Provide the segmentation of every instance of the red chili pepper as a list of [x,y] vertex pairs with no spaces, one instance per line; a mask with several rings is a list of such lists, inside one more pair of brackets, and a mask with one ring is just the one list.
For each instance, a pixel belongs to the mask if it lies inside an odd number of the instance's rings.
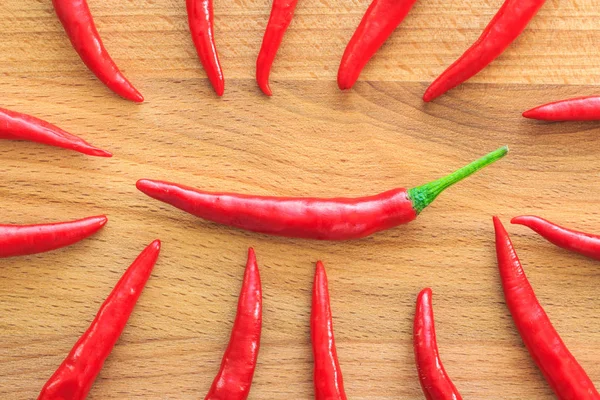
[[455,62],[438,77],[428,88],[423,97],[424,102],[431,101],[475,75],[498,57],[521,33],[546,0],[505,0],[503,5],[475,43]]
[[254,250],[250,248],[248,252],[248,258],[241,291],[239,299],[236,319],[233,327],[229,344],[224,354],[219,372],[215,378],[209,392],[204,400],[246,400],[249,393],[258,357],[262,324],[262,290],[259,272]]
[[65,131],[47,122],[34,117],[0,108],[0,139],[19,140],[26,140],[72,150],[88,155],[102,157],[112,157],[112,154],[108,152],[95,147],[80,138]]
[[524,225],[530,228],[555,245],[565,249],[570,250],[595,259],[600,260],[600,236],[586,233],[565,228],[539,217],[533,216],[520,216],[512,219],[510,223]]
[[523,113],[523,117],[533,119],[548,121],[589,121],[600,120],[600,96],[589,96],[563,100],[539,106]]
[[97,216],[74,221],[60,223],[33,225],[0,225],[0,258],[28,255],[45,252],[68,246],[89,237],[100,229],[106,224],[107,220],[106,216]]
[[320,199],[314,198],[287,198],[256,196],[237,194],[203,192],[188,187],[161,181],[143,180],[137,181],[137,188],[148,196],[167,203],[201,218],[226,225],[257,232],[283,236],[327,240],[342,240],[359,238],[412,221],[427,206],[445,189],[504,156],[509,151],[506,146],[495,151],[443,178],[409,190],[403,188],[391,190],[374,196],[351,199],[347,198]]
[[192,38],[201,62],[214,89],[218,96],[222,96],[224,92],[224,78],[219,60],[214,38],[213,9],[213,0],[186,0],[188,19]]
[[144,98],[126,78],[121,72],[104,47],[88,6],[86,0],[52,0],[56,13],[62,24],[74,48],[88,68],[111,90],[124,98],[136,102],[143,102]]
[[285,33],[292,19],[298,0],[273,0],[271,13],[263,39],[262,45],[257,59],[256,70],[256,76],[257,82],[264,94],[271,97],[272,93],[269,84],[269,76],[272,65]]
[[447,374],[440,358],[436,338],[432,301],[432,292],[430,288],[425,288],[418,294],[414,324],[414,348],[418,372],[421,385],[425,396],[427,400],[462,400],[461,396]]
[[500,274],[507,306],[526,347],[539,368],[559,399],[577,399],[596,400],[600,399],[600,395],[583,369],[569,351],[552,325],[543,308],[539,303],[522,267],[508,234],[498,218],[493,217],[496,239],[496,249]]
[[101,307],[89,328],[77,342],[67,357],[45,385],[37,400],[81,400],[85,399],[102,367],[120,336],[151,273],[160,251],[160,241],[156,240],[149,245],[138,257],[123,275]]
[[416,0],[374,0],[367,10],[346,48],[341,61],[337,76],[338,85],[341,90],[350,89],[355,83],[364,67],[367,63],[383,44],[391,34],[404,19],[411,9]]
[[312,308],[310,324],[311,326],[311,337],[314,361],[314,374],[315,396],[315,400],[347,400],[344,390],[343,379],[337,355],[334,336],[327,277],[322,261],[318,261],[316,265],[312,298]]

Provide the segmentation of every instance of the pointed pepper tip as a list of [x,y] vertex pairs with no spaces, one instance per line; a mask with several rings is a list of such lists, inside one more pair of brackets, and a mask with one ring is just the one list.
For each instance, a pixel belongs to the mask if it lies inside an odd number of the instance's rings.
[[536,108],[533,108],[522,113],[522,115],[524,118],[533,119],[537,119],[537,113]]
[[160,240],[158,239],[157,239],[150,243],[150,244],[148,247],[156,251],[160,251],[161,245],[162,244]]
[[113,154],[105,150],[98,148],[94,147],[90,147],[90,150],[87,154],[91,156],[101,157],[105,158],[109,158],[113,157]]

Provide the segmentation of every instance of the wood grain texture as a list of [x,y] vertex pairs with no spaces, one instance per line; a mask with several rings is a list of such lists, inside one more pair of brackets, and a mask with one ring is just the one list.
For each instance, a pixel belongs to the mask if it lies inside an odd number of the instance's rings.
[[[3,223],[33,223],[65,220],[106,213],[110,222],[98,235],[71,247],[42,255],[0,260],[0,399],[33,399],[87,326],[123,271],[151,239],[163,239],[163,253],[128,325],[90,393],[89,399],[202,399],[216,373],[233,321],[248,245],[256,248],[264,287],[264,325],[262,347],[250,399],[313,399],[311,350],[309,340],[310,293],[315,261],[323,259],[329,276],[337,344],[348,396],[353,399],[423,399],[414,365],[411,331],[416,295],[424,286],[432,286],[440,350],[446,369],[466,399],[549,399],[554,398],[523,346],[505,307],[495,260],[491,215],[498,214],[506,224],[513,215],[532,213],[581,230],[600,232],[600,123],[545,124],[524,120],[519,114],[532,106],[569,96],[599,94],[600,67],[600,13],[595,0],[549,0],[518,41],[492,65],[470,81],[429,105],[419,99],[428,83],[466,49],[497,10],[502,0],[449,1],[420,0],[402,25],[368,65],[354,91],[338,92],[334,77],[345,46],[369,1],[302,0],[275,63],[272,76],[273,99],[262,96],[254,81],[254,64],[271,7],[268,0],[216,0],[215,7],[216,36],[226,79],[225,97],[215,97],[199,64],[188,32],[184,0],[88,0],[106,48],[148,101],[138,106],[117,98],[84,67],[65,36],[48,0],[3,0],[0,5],[0,68],[1,106],[41,117],[115,154],[113,159],[97,159],[32,143],[0,142],[0,204]],[[411,187],[432,180],[505,143],[512,147],[509,157],[446,192],[413,223],[356,242],[328,243],[270,237],[213,225],[143,196],[133,186],[138,178],[166,179],[205,189],[292,196],[359,196],[399,186]],[[594,381],[600,384],[599,263],[555,248],[522,226],[508,226],[530,280],[559,333]]]

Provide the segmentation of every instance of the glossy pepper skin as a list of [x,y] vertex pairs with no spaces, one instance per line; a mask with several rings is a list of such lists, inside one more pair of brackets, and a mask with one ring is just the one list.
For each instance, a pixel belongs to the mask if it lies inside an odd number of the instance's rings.
[[214,222],[256,232],[289,237],[325,240],[344,240],[361,238],[411,221],[445,189],[504,156],[508,151],[508,147],[502,147],[445,177],[421,186],[408,190],[403,188],[395,189],[373,196],[354,198],[334,198],[330,199],[308,198],[290,198],[255,196],[239,194],[203,192],[192,188],[172,183],[144,179],[137,182],[137,188],[152,198],[165,202],[194,215]]
[[121,72],[106,50],[98,33],[86,0],[52,0],[56,13],[62,24],[74,48],[88,68],[111,90],[125,99],[138,103],[143,102],[144,98],[127,79]]
[[352,88],[364,67],[368,62],[407,15],[416,1],[417,0],[374,0],[367,10],[346,48],[339,67],[337,80],[339,88],[343,90]]
[[71,245],[84,239],[99,231],[106,223],[108,219],[104,216],[97,216],[74,221],[48,224],[28,225],[0,225],[0,258],[29,255],[46,252]]
[[312,298],[312,307],[310,323],[311,329],[311,335],[314,363],[314,374],[315,400],[346,400],[347,398],[344,390],[343,379],[340,366],[338,360],[335,343],[330,302],[326,272],[322,262],[318,261],[316,265]]
[[224,92],[224,78],[219,59],[214,38],[213,7],[213,0],[186,0],[189,25],[193,41],[197,51],[200,60],[215,91],[218,96],[222,96]]
[[241,291],[239,298],[236,318],[228,347],[223,357],[220,370],[215,379],[205,400],[246,400],[249,393],[259,353],[262,324],[262,289],[259,271],[254,250],[250,248],[248,252],[248,258]]
[[462,400],[461,396],[447,374],[440,358],[437,344],[432,303],[432,292],[430,288],[425,288],[418,294],[414,324],[414,348],[418,374],[426,400]]
[[121,334],[146,283],[151,273],[160,251],[160,241],[156,240],[146,248],[126,271],[102,306],[88,329],[78,341],[64,361],[43,388],[37,400],[84,400],[92,386],[104,363]]
[[431,101],[475,75],[498,57],[522,32],[544,3],[546,0],[505,0],[503,5],[475,43],[455,62],[440,75],[428,88],[423,97],[424,102]]
[[581,97],[554,102],[539,106],[523,113],[523,117],[533,119],[547,121],[596,121],[600,120],[600,96],[590,96],[588,97]]
[[269,83],[269,77],[272,65],[285,33],[293,17],[298,0],[273,0],[272,9],[256,64],[256,80],[263,93],[268,96],[272,95]]
[[562,227],[542,218],[535,216],[518,216],[511,220],[511,224],[518,224],[526,226],[530,228],[552,243],[559,247],[578,253],[600,261],[600,236],[573,230]]
[[499,270],[507,306],[524,343],[536,364],[559,399],[564,400],[600,400],[600,395],[583,369],[569,351],[552,325],[543,308],[539,303],[522,267],[508,234],[498,218],[493,217],[496,239],[496,248]]
[[26,140],[76,151],[90,156],[107,157],[111,157],[113,154],[95,147],[80,138],[65,131],[47,122],[31,116],[0,108],[0,139],[17,140]]

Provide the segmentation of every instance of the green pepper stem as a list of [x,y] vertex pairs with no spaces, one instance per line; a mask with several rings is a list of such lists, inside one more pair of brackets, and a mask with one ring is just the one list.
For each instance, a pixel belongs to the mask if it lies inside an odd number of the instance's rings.
[[413,207],[418,214],[430,204],[434,201],[437,196],[447,188],[500,159],[508,153],[508,146],[504,146],[496,150],[444,177],[415,188],[409,190],[408,194],[412,202]]

